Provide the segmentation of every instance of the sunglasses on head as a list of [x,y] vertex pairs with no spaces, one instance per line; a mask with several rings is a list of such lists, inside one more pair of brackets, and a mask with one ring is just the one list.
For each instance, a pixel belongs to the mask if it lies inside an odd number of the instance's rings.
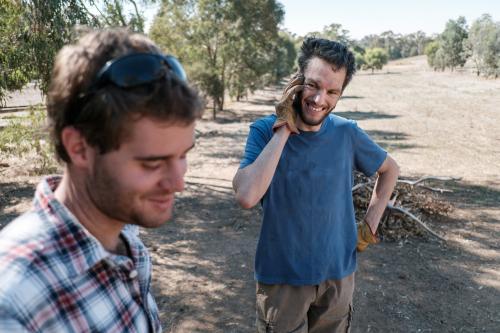
[[147,53],[133,53],[110,60],[104,66],[97,74],[95,79],[88,92],[93,92],[108,84],[112,84],[120,88],[131,88],[154,82],[165,77],[169,74],[172,74],[180,80],[186,82],[187,78],[186,74],[180,62],[174,56],[170,55]]
[[73,106],[74,111],[70,113],[70,122],[74,122],[80,110],[97,91],[107,85],[111,84],[123,89],[137,87],[151,83],[171,75],[184,82],[187,82],[187,76],[181,64],[178,59],[171,55],[167,55],[150,53],[133,53],[109,60],[97,74],[95,79],[86,92],[79,95],[75,101],[76,105]]

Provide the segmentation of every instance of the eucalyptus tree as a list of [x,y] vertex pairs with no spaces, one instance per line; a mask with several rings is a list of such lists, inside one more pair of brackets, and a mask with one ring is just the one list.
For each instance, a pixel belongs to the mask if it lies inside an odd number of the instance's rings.
[[266,77],[271,77],[272,66],[276,61],[276,54],[281,51],[278,25],[282,22],[284,14],[283,7],[276,0],[239,0],[164,0],[150,31],[150,36],[165,50],[178,56],[187,69],[190,79],[212,100],[215,119],[217,110],[223,110],[226,92],[238,98],[244,95],[246,91],[255,89],[263,85]]
[[94,28],[125,26],[134,31],[144,31],[144,17],[142,9],[145,5],[153,3],[157,0],[7,0],[0,0],[0,76],[0,99],[7,91],[20,88],[29,81],[33,80],[37,82],[39,87],[44,94],[47,90],[55,55],[64,45],[74,40],[79,26]]
[[494,22],[491,16],[492,15],[484,14],[479,19],[475,20],[471,26],[466,44],[472,60],[476,68],[477,75],[482,74],[488,76],[493,76],[497,77],[500,73],[500,22]]

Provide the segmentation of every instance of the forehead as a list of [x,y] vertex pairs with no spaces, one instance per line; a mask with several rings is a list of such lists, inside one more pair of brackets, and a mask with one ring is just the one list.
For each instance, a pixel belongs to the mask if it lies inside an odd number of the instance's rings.
[[183,124],[169,121],[167,122],[147,117],[142,118],[130,124],[129,135],[127,139],[123,143],[124,147],[136,152],[141,152],[147,154],[170,154],[184,151],[193,145],[194,141],[194,134],[195,122],[188,124]]
[[313,81],[324,86],[329,89],[342,89],[342,87],[346,77],[346,69],[347,68],[343,67],[339,69],[333,65],[322,59],[317,57],[313,57],[308,63],[304,71],[305,81]]

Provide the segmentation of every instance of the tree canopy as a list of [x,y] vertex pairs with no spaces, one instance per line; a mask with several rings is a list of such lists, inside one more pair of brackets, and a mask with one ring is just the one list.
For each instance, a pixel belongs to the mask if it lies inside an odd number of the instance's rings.
[[252,91],[266,83],[274,81],[290,73],[292,61],[295,57],[295,52],[290,39],[286,34],[279,34],[278,25],[283,21],[284,11],[282,5],[274,0],[255,0],[239,1],[217,0],[164,0],[160,10],[154,21],[150,33],[152,39],[168,52],[178,56],[185,66],[192,81],[212,100],[214,111],[223,109],[226,92],[237,98],[243,97],[248,90]]
[[387,53],[384,49],[380,48],[367,49],[364,58],[365,63],[364,66],[367,69],[371,69],[373,74],[375,69],[379,70],[382,69],[383,65],[387,64],[389,58]]
[[143,5],[154,2],[154,0],[39,0],[0,0],[0,105],[5,102],[4,98],[7,91],[21,88],[29,81],[36,80],[43,93],[47,91],[55,55],[61,47],[75,39],[75,27],[84,25],[90,27],[125,26],[134,31],[144,31],[144,18],[137,5]]
[[487,76],[493,76],[497,77],[500,73],[500,22],[494,22],[491,16],[487,14],[483,14],[478,20],[474,21],[470,29],[466,45],[469,54],[476,68],[477,75],[483,74]]

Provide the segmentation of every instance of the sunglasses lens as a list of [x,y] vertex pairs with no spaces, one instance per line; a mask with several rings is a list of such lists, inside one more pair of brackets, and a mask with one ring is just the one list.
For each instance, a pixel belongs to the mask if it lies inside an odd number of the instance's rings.
[[168,55],[166,58],[167,63],[172,72],[181,80],[183,81],[187,81],[187,76],[180,62],[174,56]]
[[96,86],[98,87],[110,82],[121,88],[130,88],[153,82],[165,76],[167,71],[174,75],[179,79],[185,82],[187,81],[187,76],[180,62],[174,57],[170,55],[166,56],[157,54],[142,54],[131,54],[110,62],[98,73]]
[[158,79],[165,75],[165,69],[154,55],[144,54],[139,55],[133,55],[122,58],[112,64],[108,69],[108,77],[111,82],[122,88],[127,88],[146,84]]

